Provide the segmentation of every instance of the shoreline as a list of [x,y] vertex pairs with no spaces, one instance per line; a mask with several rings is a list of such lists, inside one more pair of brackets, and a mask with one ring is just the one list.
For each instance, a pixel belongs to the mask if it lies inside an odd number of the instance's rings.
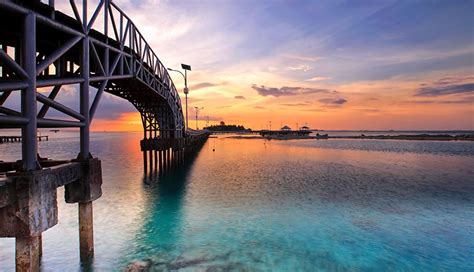
[[393,140],[414,140],[427,141],[431,140],[444,141],[474,141],[474,135],[454,135],[456,136],[448,135],[439,135],[421,134],[416,135],[383,135],[367,136],[363,135],[355,136],[330,136],[327,138],[334,139],[360,139]]
[[[318,140],[337,139],[352,139],[375,140],[408,140],[431,141],[474,141],[474,135],[471,134],[467,135],[456,135],[454,136],[445,134],[445,135],[418,134],[416,135],[380,135],[368,136],[364,135],[342,136],[328,136],[327,139],[322,139],[315,136],[304,137],[296,138],[275,138],[269,140],[301,140],[314,139]],[[268,139],[260,136],[230,136],[224,138],[239,139]]]

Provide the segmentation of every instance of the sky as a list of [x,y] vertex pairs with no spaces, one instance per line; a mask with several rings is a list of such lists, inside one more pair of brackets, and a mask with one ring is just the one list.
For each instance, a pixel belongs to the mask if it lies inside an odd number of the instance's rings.
[[[192,71],[188,74],[190,127],[195,128],[193,107],[204,107],[199,116],[199,127],[205,126],[207,118],[211,124],[223,121],[228,124],[240,124],[253,129],[268,129],[271,121],[273,129],[286,125],[295,128],[305,124],[314,129],[388,129],[449,130],[474,129],[474,1],[426,1],[422,0],[400,1],[369,0],[353,1],[254,1],[240,0],[230,1],[220,0],[208,1],[114,0],[116,4],[130,16],[165,66],[179,69],[181,63],[192,65]],[[142,130],[140,116],[130,103],[107,94],[102,100],[92,126],[92,130]],[[182,75],[171,73],[172,78],[184,101]]]

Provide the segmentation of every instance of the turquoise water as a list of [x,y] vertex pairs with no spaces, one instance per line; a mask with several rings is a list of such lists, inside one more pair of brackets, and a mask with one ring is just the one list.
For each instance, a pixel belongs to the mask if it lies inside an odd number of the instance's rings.
[[[156,270],[203,271],[403,271],[474,271],[474,142],[332,140],[321,141],[311,140],[275,141],[216,138],[209,139],[194,160],[180,171],[161,178],[143,175],[142,155],[138,149],[141,133],[98,133],[93,135],[92,151],[103,160],[104,194],[94,205],[96,255],[92,269],[99,271],[121,270],[137,261]],[[77,206],[65,203],[59,190],[59,224],[44,233],[43,271],[80,271],[77,235]],[[63,134],[41,144],[42,156],[68,158],[76,154],[78,146],[76,136]],[[0,238],[0,271],[14,271],[14,240]],[[0,145],[1,160],[13,159],[20,145]]]

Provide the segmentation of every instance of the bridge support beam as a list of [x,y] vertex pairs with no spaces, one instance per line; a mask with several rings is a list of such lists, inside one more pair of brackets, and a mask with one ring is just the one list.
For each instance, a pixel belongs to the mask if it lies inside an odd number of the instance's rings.
[[147,152],[145,151],[143,151],[143,159],[144,173],[146,174],[148,170],[147,161]]
[[57,202],[56,181],[58,172],[54,173],[51,169],[35,171],[20,172],[8,175],[8,181],[0,186],[0,192],[3,196],[0,202],[0,237],[15,237],[16,243],[15,255],[17,271],[39,271],[42,243],[41,236],[42,232],[57,224]]
[[[161,174],[165,173],[177,167],[185,162],[187,156],[192,156],[194,152],[198,151],[206,141],[210,133],[199,133],[201,134],[191,135],[185,138],[162,138],[158,137],[154,138],[144,138],[140,143],[143,154],[144,162],[144,173],[147,174],[150,169],[150,173],[157,172]],[[149,154],[151,154],[155,152],[154,161],[152,159],[148,160]],[[166,133],[160,133],[160,135],[166,135]]]
[[40,263],[40,258],[42,254],[42,232],[58,224],[57,187],[65,186],[65,199],[67,203],[79,203],[79,233],[81,261],[88,262],[93,254],[93,225],[92,202],[101,196],[101,186],[102,182],[101,163],[97,158],[86,161],[66,162],[40,161],[41,165],[48,168],[36,171],[19,172],[13,172],[18,164],[14,162],[8,163],[0,161],[0,172],[9,171],[6,175],[6,181],[0,183],[0,237],[16,237],[16,271],[39,271]]
[[80,254],[80,258],[81,262],[86,263],[90,262],[92,260],[94,253],[94,249],[93,226],[93,206],[92,201],[88,201],[90,202],[79,203],[79,228]]
[[32,272],[40,270],[41,244],[41,234],[34,236],[20,236],[16,237],[15,251],[16,257],[15,263],[16,265],[16,271],[30,271]]
[[169,149],[167,147],[165,150],[165,162],[166,168],[165,166],[165,171],[169,171],[170,169],[169,153]]
[[84,177],[75,182],[65,185],[65,199],[67,203],[78,203],[79,231],[80,253],[80,260],[84,263],[90,263],[93,257],[94,253],[93,224],[93,201],[101,197],[102,193],[101,187],[102,183],[101,162],[96,159],[92,159],[84,161],[78,160],[81,164]]
[[158,152],[159,156],[158,154],[159,158],[159,169],[158,169],[161,174],[163,171],[163,151],[159,150]]

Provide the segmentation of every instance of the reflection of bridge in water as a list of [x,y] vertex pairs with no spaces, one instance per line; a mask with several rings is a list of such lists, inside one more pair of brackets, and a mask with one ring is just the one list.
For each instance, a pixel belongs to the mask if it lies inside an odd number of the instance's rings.
[[[126,99],[140,112],[144,131],[144,138],[141,142],[145,171],[158,170],[162,172],[183,161],[187,153],[196,149],[207,139],[207,133],[186,133],[184,123],[181,102],[177,91],[166,69],[128,16],[110,0],[78,1],[72,0],[58,12],[53,0],[47,2],[2,0],[0,4],[0,128],[21,128],[22,146],[21,162],[0,162],[0,237],[16,237],[16,266],[19,271],[38,271],[41,252],[41,233],[58,223],[56,187],[65,186],[65,200],[69,203],[79,203],[79,219],[81,260],[88,261],[93,254],[92,202],[101,196],[101,161],[91,156],[89,149],[89,129],[100,100],[104,92]],[[57,161],[44,159],[38,156],[37,128],[80,128],[80,150],[77,159],[69,161]],[[67,88],[76,88],[80,94],[77,103],[78,111],[56,99],[61,90]]]

